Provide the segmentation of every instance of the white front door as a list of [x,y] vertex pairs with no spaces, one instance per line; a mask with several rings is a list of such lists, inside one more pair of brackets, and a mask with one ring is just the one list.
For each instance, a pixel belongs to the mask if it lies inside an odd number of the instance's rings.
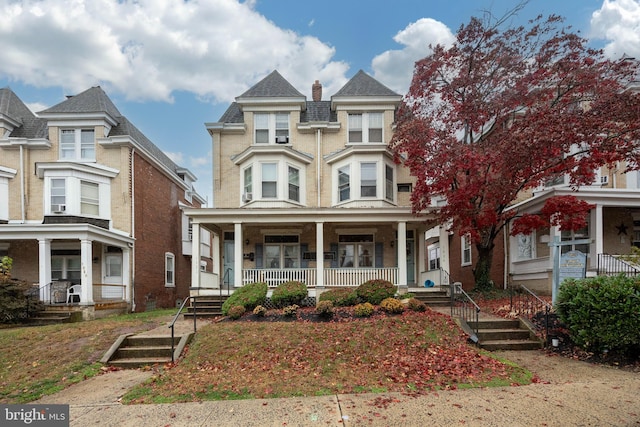
[[122,272],[122,253],[107,253],[105,256],[104,273],[103,277],[102,296],[103,299],[124,299],[124,290]]

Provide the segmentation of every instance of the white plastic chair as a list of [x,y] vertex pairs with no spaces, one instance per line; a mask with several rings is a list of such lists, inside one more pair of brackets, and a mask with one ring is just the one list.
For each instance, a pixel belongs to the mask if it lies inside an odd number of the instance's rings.
[[66,302],[69,303],[80,302],[81,298],[80,295],[81,289],[81,285],[71,285],[67,290],[67,295]]

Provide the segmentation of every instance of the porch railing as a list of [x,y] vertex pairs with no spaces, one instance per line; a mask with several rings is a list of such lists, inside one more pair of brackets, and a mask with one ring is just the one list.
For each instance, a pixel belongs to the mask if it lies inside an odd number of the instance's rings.
[[[392,283],[398,283],[398,269],[394,267],[387,268],[328,268],[324,270],[324,285],[328,287],[349,286],[357,286],[369,280],[378,279],[388,280]],[[263,282],[267,283],[269,287],[276,287],[281,283],[293,280],[302,282],[311,287],[317,286],[317,270],[314,268],[302,268],[298,269],[245,269],[242,271],[243,285],[256,282]]]
[[[38,298],[43,303],[48,305],[63,304],[76,305],[80,302],[77,297],[81,298],[81,294],[75,293],[74,298],[70,300],[67,293],[70,287],[75,285],[72,282],[65,280],[63,281],[54,281],[41,286],[36,286],[33,291],[30,291],[30,296]],[[92,297],[94,302],[101,302],[126,301],[126,286],[121,284],[92,284]],[[79,286],[77,283],[75,286]]]
[[640,274],[640,267],[622,259],[620,259],[620,255],[598,254],[597,265],[597,275],[615,275],[622,274],[630,276],[635,276]]
[[542,299],[533,292],[523,285],[512,285],[509,287],[510,293],[510,312],[515,314],[521,318],[527,319],[536,330],[541,334],[546,346],[549,344],[550,314],[553,310],[552,304]]

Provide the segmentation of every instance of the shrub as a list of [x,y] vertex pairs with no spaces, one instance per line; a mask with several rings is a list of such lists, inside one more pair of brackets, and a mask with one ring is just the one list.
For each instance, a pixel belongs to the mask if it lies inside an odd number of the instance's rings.
[[427,307],[426,304],[416,298],[410,298],[407,303],[407,306],[410,310],[418,312],[425,312]]
[[559,290],[557,301],[557,311],[561,320],[567,327],[573,342],[583,348],[598,353],[608,350],[616,350],[624,353],[640,345],[640,281],[633,278],[621,275],[613,277],[601,276],[577,280],[573,279],[564,281]]
[[322,317],[324,317],[329,318],[333,316],[334,312],[334,307],[332,302],[328,300],[324,300],[326,301],[321,301],[317,304],[316,309],[316,313],[317,313]]
[[295,304],[291,305],[284,307],[283,311],[283,315],[287,317],[291,317],[296,316],[299,306]]
[[239,305],[244,307],[247,310],[253,310],[258,305],[265,304],[268,288],[267,283],[257,282],[255,283],[248,284],[234,291],[234,293],[222,304],[222,311],[223,315],[228,315],[231,307]]
[[246,311],[246,309],[242,306],[237,305],[232,307],[231,307],[228,312],[229,317],[234,320],[236,320],[240,318]]
[[358,298],[355,288],[334,288],[336,289],[331,289],[320,294],[319,301],[331,301],[334,307],[353,306],[357,304]]
[[358,317],[370,317],[374,312],[374,307],[371,303],[367,302],[359,304],[357,304],[354,309],[354,314]]
[[370,280],[358,286],[356,292],[358,297],[365,302],[368,302],[374,305],[379,305],[384,298],[394,297],[397,288],[389,281],[378,279],[373,280]]
[[17,323],[26,320],[29,314],[41,310],[43,305],[38,296],[37,289],[29,283],[11,279],[12,258],[5,256],[0,258],[0,323]]
[[265,316],[267,310],[264,306],[260,305],[259,305],[254,308],[253,313],[255,315],[261,317]]
[[404,306],[401,301],[395,298],[389,297],[391,298],[385,298],[380,304],[381,309],[388,313],[392,313],[393,314],[398,313],[402,313],[404,310]]
[[274,305],[278,307],[282,307],[296,304],[300,305],[307,296],[308,294],[307,287],[305,284],[298,281],[288,281],[278,285],[271,296],[271,300]]

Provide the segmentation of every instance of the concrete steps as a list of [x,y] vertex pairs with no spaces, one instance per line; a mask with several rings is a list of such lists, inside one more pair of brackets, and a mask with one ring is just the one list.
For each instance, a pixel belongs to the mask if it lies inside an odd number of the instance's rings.
[[222,316],[222,306],[228,297],[229,296],[216,296],[198,297],[195,309],[194,308],[193,303],[187,307],[187,312],[184,313],[184,319],[193,318],[194,315],[200,318],[200,317],[204,318],[211,317]]
[[[121,335],[102,358],[100,363],[122,368],[138,368],[138,367],[169,363],[172,361],[171,344],[171,335],[129,335]],[[174,360],[178,359],[184,348],[193,337],[193,333],[174,337]]]
[[469,322],[468,325],[472,330],[478,329],[477,335],[478,344],[481,348],[492,351],[497,350],[531,350],[543,348],[543,343],[527,325],[522,320],[516,319],[512,320],[495,318],[497,319],[486,319],[475,322]]
[[430,307],[445,307],[450,305],[450,298],[447,294],[447,291],[436,288],[421,290],[410,289],[410,293],[414,295],[414,297],[424,303]]

